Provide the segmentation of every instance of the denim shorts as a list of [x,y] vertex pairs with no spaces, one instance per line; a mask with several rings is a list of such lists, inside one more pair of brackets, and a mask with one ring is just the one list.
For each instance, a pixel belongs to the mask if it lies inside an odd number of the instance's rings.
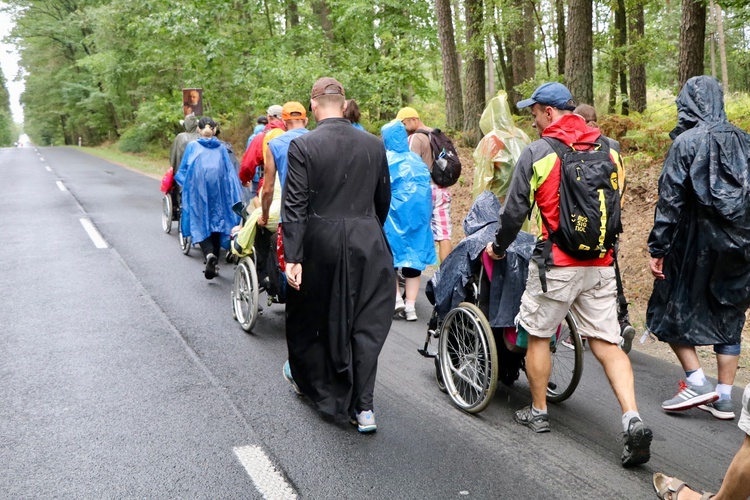
[[717,344],[713,346],[714,353],[722,355],[739,356],[741,351],[741,344]]

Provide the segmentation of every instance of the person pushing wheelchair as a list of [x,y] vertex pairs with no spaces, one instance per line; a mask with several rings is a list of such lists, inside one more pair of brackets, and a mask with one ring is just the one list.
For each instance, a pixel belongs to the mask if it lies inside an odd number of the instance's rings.
[[570,309],[575,316],[580,334],[587,337],[592,352],[603,367],[622,410],[624,447],[621,459],[623,466],[639,465],[649,461],[652,432],[642,421],[636,406],[633,371],[627,354],[619,348],[620,342],[613,251],[617,236],[621,232],[617,165],[619,154],[619,144],[587,126],[583,118],[573,113],[575,106],[570,91],[561,83],[551,82],[539,86],[530,98],[519,102],[518,108],[530,107],[534,120],[533,125],[541,137],[524,149],[516,165],[504,206],[499,214],[499,226],[494,241],[487,244],[486,252],[494,260],[504,259],[507,247],[513,242],[535,202],[539,209],[541,233],[529,266],[528,280],[516,321],[519,335],[528,335],[526,367],[532,398],[532,404],[515,412],[514,420],[539,433],[550,431],[546,396],[551,367],[550,339]]

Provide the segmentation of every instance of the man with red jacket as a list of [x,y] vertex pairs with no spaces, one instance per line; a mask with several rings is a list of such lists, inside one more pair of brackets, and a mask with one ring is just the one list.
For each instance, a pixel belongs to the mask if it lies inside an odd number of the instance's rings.
[[258,167],[263,165],[263,143],[266,134],[274,129],[280,129],[285,130],[285,125],[282,119],[282,106],[278,105],[272,105],[267,109],[268,124],[264,129],[253,138],[244,155],[241,164],[239,172],[239,177],[242,184],[246,186],[252,181]]
[[[580,334],[586,337],[591,350],[603,367],[623,412],[622,419],[625,442],[621,461],[624,466],[643,464],[649,460],[652,432],[642,422],[636,406],[633,371],[628,356],[619,347],[620,339],[617,311],[615,274],[611,249],[602,257],[589,260],[577,260],[553,244],[547,260],[542,262],[544,242],[549,238],[548,229],[553,232],[558,229],[560,218],[560,197],[561,161],[550,143],[541,138],[524,149],[516,165],[504,207],[501,211],[495,241],[488,244],[486,250],[489,256],[496,260],[504,258],[506,250],[514,240],[535,203],[540,210],[542,234],[529,267],[528,279],[517,320],[519,334],[528,334],[528,348],[525,364],[532,396],[532,404],[517,411],[514,420],[538,432],[549,432],[549,418],[547,414],[546,395],[551,367],[550,340],[570,309],[575,316]],[[535,127],[541,137],[557,139],[569,147],[575,143],[578,150],[587,146],[578,143],[595,143],[599,138],[609,144],[611,161],[617,166],[619,159],[619,143],[601,135],[598,129],[588,127],[582,117],[573,113],[575,107],[569,90],[559,82],[541,84],[530,98],[519,102],[518,108],[531,107]],[[544,292],[540,277],[540,265],[547,284]]]

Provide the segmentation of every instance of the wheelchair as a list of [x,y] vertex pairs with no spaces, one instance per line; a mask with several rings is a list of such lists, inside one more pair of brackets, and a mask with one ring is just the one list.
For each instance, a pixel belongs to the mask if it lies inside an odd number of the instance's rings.
[[177,221],[179,226],[181,211],[179,200],[180,196],[179,187],[175,183],[164,195],[162,202],[162,227],[165,233],[170,234],[172,229],[173,222]]
[[[465,299],[442,317],[435,309],[429,323],[424,347],[418,350],[423,356],[434,359],[436,381],[439,389],[448,395],[455,406],[464,411],[475,414],[484,410],[489,404],[496,390],[499,379],[505,386],[511,386],[525,367],[525,351],[519,352],[505,337],[515,332],[515,328],[492,328],[488,320],[490,280],[479,258],[472,266],[472,272],[465,286]],[[547,389],[547,400],[552,403],[558,403],[566,400],[572,395],[580,381],[583,370],[583,344],[573,315],[569,312],[551,340],[550,350],[552,361],[549,383]],[[429,351],[432,340],[437,340],[437,351]]]
[[[232,254],[232,260],[236,260],[231,296],[233,316],[239,323],[243,330],[250,333],[263,309],[260,304],[260,293],[267,294],[266,304],[268,308],[273,304],[285,304],[287,285],[286,277],[277,257],[277,249],[278,233],[269,230],[262,226],[258,226],[254,245],[251,255],[239,258]],[[231,243],[233,249],[235,244],[234,238]]]

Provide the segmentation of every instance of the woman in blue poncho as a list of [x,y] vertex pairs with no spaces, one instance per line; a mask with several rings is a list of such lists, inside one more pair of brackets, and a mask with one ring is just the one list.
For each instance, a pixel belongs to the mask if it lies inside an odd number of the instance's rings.
[[232,206],[241,200],[241,187],[235,169],[225,146],[214,136],[217,125],[210,117],[202,117],[198,124],[200,138],[188,144],[175,180],[182,188],[182,211],[181,226],[183,235],[191,237],[193,242],[198,242],[206,260],[206,266],[204,272],[206,279],[212,279],[218,275],[218,258],[221,247],[228,248],[231,229],[239,223],[239,217],[232,211]]
[[436,264],[436,256],[430,224],[432,209],[432,195],[429,169],[418,154],[411,152],[409,148],[406,130],[402,122],[395,120],[382,127],[381,131],[386,149],[389,168],[392,194],[389,213],[385,225],[385,234],[393,252],[395,268],[401,268],[405,279],[405,303],[397,287],[396,312],[403,314],[407,321],[417,321],[415,304],[419,289],[421,272],[429,265]]

